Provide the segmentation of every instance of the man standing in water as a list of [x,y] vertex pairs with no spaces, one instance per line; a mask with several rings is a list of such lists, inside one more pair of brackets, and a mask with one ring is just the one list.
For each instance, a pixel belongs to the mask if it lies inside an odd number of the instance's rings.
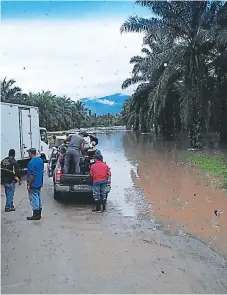
[[80,160],[81,152],[85,151],[84,150],[84,139],[80,136],[78,134],[74,134],[67,137],[66,141],[69,141],[68,147],[67,151],[65,155],[64,172],[66,174],[68,174],[69,170],[70,161],[72,160],[74,167],[75,173],[78,174],[80,173],[80,168],[79,163],[80,165]]
[[40,220],[41,218],[42,205],[41,196],[41,189],[43,185],[43,181],[44,165],[43,161],[38,155],[37,157],[36,148],[32,148],[28,150],[29,156],[31,159],[28,165],[27,170],[28,168],[27,175],[27,188],[29,196],[30,203],[33,211],[33,215],[31,217],[27,217],[27,220]]
[[[107,199],[106,190],[106,186],[108,182],[108,180],[111,175],[110,169],[108,165],[107,164],[103,162],[103,157],[98,155],[96,155],[96,163],[91,166],[90,173],[93,179],[93,196],[95,201],[96,207],[96,208],[92,211],[101,213],[101,212],[106,210],[106,197]],[[101,207],[102,205],[103,209],[102,211]]]

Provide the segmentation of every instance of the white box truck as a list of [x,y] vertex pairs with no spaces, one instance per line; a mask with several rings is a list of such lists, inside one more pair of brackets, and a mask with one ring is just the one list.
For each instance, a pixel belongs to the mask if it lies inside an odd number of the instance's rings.
[[1,160],[8,156],[8,151],[11,149],[15,149],[16,153],[16,159],[19,163],[22,168],[26,168],[29,161],[27,150],[32,147],[36,149],[42,156],[47,161],[49,157],[49,145],[47,137],[47,132],[45,128],[39,127],[39,111],[37,107],[22,105],[1,102]]

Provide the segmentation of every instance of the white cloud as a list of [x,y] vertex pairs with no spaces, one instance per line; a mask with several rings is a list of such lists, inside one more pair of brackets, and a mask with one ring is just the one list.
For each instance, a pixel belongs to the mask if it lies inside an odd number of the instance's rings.
[[140,54],[143,35],[130,33],[121,35],[119,29],[124,19],[112,19],[96,21],[91,20],[76,22],[54,22],[45,23],[41,21],[2,23],[1,28],[1,55],[0,78],[6,77],[15,79],[17,83],[25,92],[32,91],[50,90],[58,95],[65,94],[76,100],[80,98],[87,97],[91,98],[104,96],[116,93],[125,93],[130,94],[130,89],[125,91],[121,90],[121,84],[130,74],[132,67],[129,63],[130,58],[134,55]]
[[100,100],[102,99],[97,99],[99,100],[95,100],[98,102],[106,105],[110,105],[111,106],[115,104],[115,102],[110,100],[104,99]]

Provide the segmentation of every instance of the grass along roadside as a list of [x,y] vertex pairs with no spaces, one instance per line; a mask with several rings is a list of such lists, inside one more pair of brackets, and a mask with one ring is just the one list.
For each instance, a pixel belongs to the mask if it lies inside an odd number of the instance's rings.
[[207,171],[210,174],[223,180],[222,188],[227,189],[227,164],[222,158],[218,158],[213,156],[208,156],[201,153],[194,153],[192,154],[187,154],[186,157],[186,162],[197,166],[203,170]]

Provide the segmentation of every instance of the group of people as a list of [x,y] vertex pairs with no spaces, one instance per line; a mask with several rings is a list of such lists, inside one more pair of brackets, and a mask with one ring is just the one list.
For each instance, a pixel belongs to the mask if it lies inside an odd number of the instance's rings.
[[[41,190],[43,186],[44,162],[37,153],[36,148],[32,148],[27,151],[30,158],[27,168],[27,189],[30,202],[33,211],[33,215],[27,218],[27,220],[41,220],[42,207]],[[5,212],[10,212],[15,211],[14,202],[15,186],[17,182],[20,186],[22,184],[21,179],[21,171],[18,163],[15,158],[15,150],[10,148],[8,155],[1,163],[1,181],[4,186],[6,199]],[[105,192],[108,181],[111,175],[110,169],[107,164],[103,162],[103,158],[100,152],[95,155],[95,162],[91,167],[90,174],[93,179],[93,195],[95,203],[95,209],[92,210],[96,212],[101,212],[106,210],[106,199],[107,197]],[[70,159],[74,161],[76,171],[79,172],[80,155],[81,151],[84,152],[85,146],[84,138],[76,134],[67,139],[69,143],[68,148],[66,153],[64,171],[68,173]]]
[[[29,162],[27,168],[27,189],[30,202],[33,211],[33,215],[27,218],[27,220],[41,220],[42,204],[41,195],[41,191],[43,184],[44,162],[37,154],[36,149],[32,148],[27,151],[31,160]],[[22,184],[21,179],[21,171],[18,163],[15,159],[15,149],[10,149],[7,157],[1,161],[1,181],[4,186],[6,199],[5,212],[10,212],[15,211],[14,202],[15,186],[17,182],[20,186]]]
[[[92,210],[96,212],[101,212],[106,210],[106,199],[107,197],[105,192],[106,190],[106,186],[111,175],[110,169],[107,164],[103,162],[103,158],[100,151],[96,149],[95,163],[91,167],[90,174],[93,179],[93,196],[95,203],[95,209]],[[91,147],[96,145],[96,142],[92,143],[89,139],[90,137],[86,131],[81,134],[75,134],[68,136],[66,140],[68,143],[68,147],[67,151],[65,155],[64,164],[64,173],[68,173],[69,169],[70,161],[72,161],[74,165],[76,174],[80,174],[80,161],[81,153],[83,154]]]
[[[91,141],[90,137],[86,131],[85,131],[80,134],[76,134],[68,135],[66,141],[68,145],[67,151],[64,158],[64,173],[68,175],[70,164],[71,163],[72,163],[76,174],[80,174],[80,160],[81,154],[85,154],[88,150],[92,148],[94,149],[96,145],[96,141]],[[100,151],[96,148],[96,155],[101,156],[102,156]]]

